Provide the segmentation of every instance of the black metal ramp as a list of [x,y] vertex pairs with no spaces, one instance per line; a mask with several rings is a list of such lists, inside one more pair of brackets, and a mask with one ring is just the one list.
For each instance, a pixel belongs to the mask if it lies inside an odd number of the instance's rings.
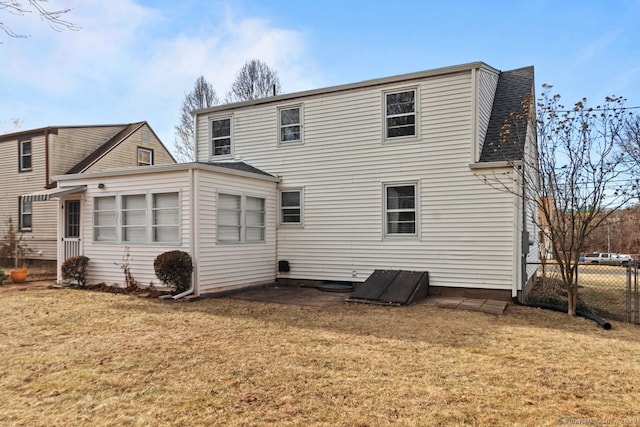
[[347,301],[380,304],[408,305],[427,296],[429,283],[428,272],[393,270],[375,270],[367,280],[362,285],[358,286]]

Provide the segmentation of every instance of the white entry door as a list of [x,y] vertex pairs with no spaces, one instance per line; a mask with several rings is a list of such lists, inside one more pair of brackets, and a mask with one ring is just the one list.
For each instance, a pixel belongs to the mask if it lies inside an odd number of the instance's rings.
[[66,200],[64,203],[64,237],[62,238],[63,242],[63,261],[71,257],[82,255],[81,234],[81,200]]

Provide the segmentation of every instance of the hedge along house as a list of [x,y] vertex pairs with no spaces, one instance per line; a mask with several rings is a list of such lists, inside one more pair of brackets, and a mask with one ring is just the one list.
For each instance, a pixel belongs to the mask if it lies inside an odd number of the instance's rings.
[[[122,276],[117,265],[128,246],[134,275],[141,283],[157,282],[153,272],[153,257],[168,250],[179,249],[189,252],[195,260],[194,294],[203,294],[277,280],[289,283],[329,280],[364,282],[375,269],[429,271],[431,294],[482,295],[506,299],[516,296],[530,276],[524,262],[537,256],[525,236],[537,236],[531,218],[535,213],[519,194],[521,186],[513,169],[525,152],[535,154],[535,129],[528,129],[513,147],[501,144],[500,128],[511,111],[522,111],[521,101],[534,93],[533,67],[502,72],[479,62],[220,106],[195,111],[197,163],[59,177],[62,186],[81,188],[82,222],[85,255],[90,257],[89,281],[112,283]],[[502,191],[482,181],[485,176],[500,177],[512,191]],[[65,229],[61,218],[58,231]]]

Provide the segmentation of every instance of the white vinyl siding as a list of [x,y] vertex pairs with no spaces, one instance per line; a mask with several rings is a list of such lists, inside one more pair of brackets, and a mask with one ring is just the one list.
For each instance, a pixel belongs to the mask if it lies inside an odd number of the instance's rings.
[[[278,227],[277,260],[290,260],[291,272],[280,273],[279,277],[318,280],[364,281],[377,268],[429,271],[431,286],[466,287],[510,290],[514,281],[514,196],[489,187],[469,169],[469,160],[474,130],[472,124],[473,98],[471,70],[382,86],[361,88],[304,97],[304,144],[293,145],[285,150],[278,148],[278,126],[274,118],[274,104],[255,105],[234,110],[234,154],[248,163],[282,179],[280,189],[304,188],[304,227]],[[384,209],[383,184],[417,181],[418,235],[411,239],[384,238]],[[417,92],[417,136],[398,143],[380,144],[384,139],[384,93],[401,92],[414,87]],[[208,126],[211,115],[198,115],[198,160],[208,160]]]
[[302,106],[293,106],[291,107],[283,107],[278,110],[279,128],[279,142],[284,144],[299,143],[303,141],[302,132]]
[[32,170],[32,144],[31,140],[24,140],[19,142],[19,171],[23,172]]
[[472,162],[476,161],[479,159],[486,134],[492,110],[499,74],[485,70],[479,72],[479,91],[477,103],[478,103],[478,134],[477,138],[478,142],[477,146],[476,155]]

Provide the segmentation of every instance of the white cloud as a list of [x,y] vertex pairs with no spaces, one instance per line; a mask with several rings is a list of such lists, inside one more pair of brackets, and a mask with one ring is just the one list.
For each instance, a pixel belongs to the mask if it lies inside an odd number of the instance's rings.
[[54,124],[108,123],[147,120],[168,146],[173,140],[173,125],[177,123],[180,104],[198,76],[203,75],[214,85],[220,98],[224,97],[238,70],[248,58],[259,58],[278,71],[283,89],[289,92],[317,87],[320,80],[308,55],[304,33],[281,27],[261,18],[248,16],[235,17],[231,8],[209,8],[220,16],[203,14],[199,5],[194,6],[189,2],[169,4],[172,10],[144,6],[132,0],[55,0],[50,3],[52,8],[63,6],[73,8],[66,18],[82,28],[78,31],[53,32],[47,25],[29,22],[27,29],[32,36],[28,39],[11,39],[0,46],[0,55],[11,59],[7,65],[0,68],[0,79],[8,90],[0,107],[0,116],[15,117],[8,104],[21,105],[19,113],[25,128]]

